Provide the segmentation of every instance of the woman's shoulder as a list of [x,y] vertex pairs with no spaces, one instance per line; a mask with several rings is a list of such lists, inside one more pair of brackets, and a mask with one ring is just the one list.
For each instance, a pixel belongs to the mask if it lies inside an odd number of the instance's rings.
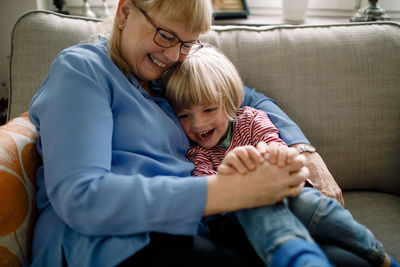
[[109,79],[106,77],[123,77],[123,74],[110,58],[107,47],[106,40],[104,39],[100,39],[93,43],[84,43],[69,47],[61,51],[57,56],[53,62],[49,73],[68,73],[72,75],[80,75],[82,74],[87,77],[91,77],[96,80]]
[[112,62],[108,55],[108,52],[105,38],[99,38],[96,42],[92,43],[83,43],[72,46],[65,49],[60,52],[56,57],[55,62],[60,61],[70,64],[78,64],[76,63],[95,65],[102,65]]

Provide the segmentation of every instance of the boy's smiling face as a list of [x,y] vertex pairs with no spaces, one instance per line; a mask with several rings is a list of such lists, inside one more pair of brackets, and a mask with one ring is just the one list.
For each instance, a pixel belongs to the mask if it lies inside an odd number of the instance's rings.
[[228,129],[229,119],[227,116],[219,106],[215,104],[208,105],[193,105],[178,112],[177,111],[177,116],[188,138],[202,147],[206,148],[210,148],[216,146],[226,135]]

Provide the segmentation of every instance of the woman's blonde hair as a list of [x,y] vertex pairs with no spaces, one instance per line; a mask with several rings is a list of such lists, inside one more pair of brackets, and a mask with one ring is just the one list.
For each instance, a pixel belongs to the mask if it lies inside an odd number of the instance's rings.
[[[212,15],[213,11],[211,1],[209,0],[124,0],[127,1],[131,1],[133,4],[147,12],[154,10],[164,15],[173,20],[181,23],[186,26],[186,30],[201,34],[206,33],[211,28],[212,22]],[[118,23],[116,19],[114,19],[113,25],[110,36],[109,49],[110,56],[113,61],[128,78],[131,72],[129,65],[121,56],[120,47],[121,31],[118,27]]]
[[176,111],[188,108],[192,105],[201,105],[218,104],[231,120],[235,117],[237,108],[239,107],[243,99],[243,84],[238,72],[232,62],[220,51],[214,47],[207,45],[206,46],[187,57],[183,62],[172,67],[163,74],[163,78],[166,85],[166,97]]

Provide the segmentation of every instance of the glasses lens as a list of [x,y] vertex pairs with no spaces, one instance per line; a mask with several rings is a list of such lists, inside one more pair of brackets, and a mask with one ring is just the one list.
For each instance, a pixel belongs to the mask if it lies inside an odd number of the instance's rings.
[[180,50],[180,53],[183,54],[187,55],[195,52],[201,48],[202,46],[200,44],[194,43],[183,43]]
[[[156,33],[154,37],[154,39],[155,43],[161,46],[161,47],[168,48],[175,46],[176,44],[180,42],[180,40],[173,34],[163,29],[159,28]],[[187,55],[194,52],[198,50],[202,47],[202,45],[198,43],[185,42],[184,44],[183,42],[180,48],[180,53],[183,54]]]
[[169,32],[165,30],[161,29],[159,29],[156,34],[154,39],[157,44],[163,47],[167,47],[166,48],[174,46],[179,42],[179,40],[176,36]]

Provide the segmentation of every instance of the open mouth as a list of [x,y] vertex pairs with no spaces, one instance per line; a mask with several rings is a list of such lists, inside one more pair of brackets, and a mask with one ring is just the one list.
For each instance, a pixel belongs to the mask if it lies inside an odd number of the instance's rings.
[[200,138],[207,138],[211,136],[215,130],[216,129],[211,129],[213,130],[204,131],[200,133],[199,134]]
[[149,59],[156,65],[161,68],[163,68],[167,65],[163,63],[152,55],[150,54],[148,54]]

